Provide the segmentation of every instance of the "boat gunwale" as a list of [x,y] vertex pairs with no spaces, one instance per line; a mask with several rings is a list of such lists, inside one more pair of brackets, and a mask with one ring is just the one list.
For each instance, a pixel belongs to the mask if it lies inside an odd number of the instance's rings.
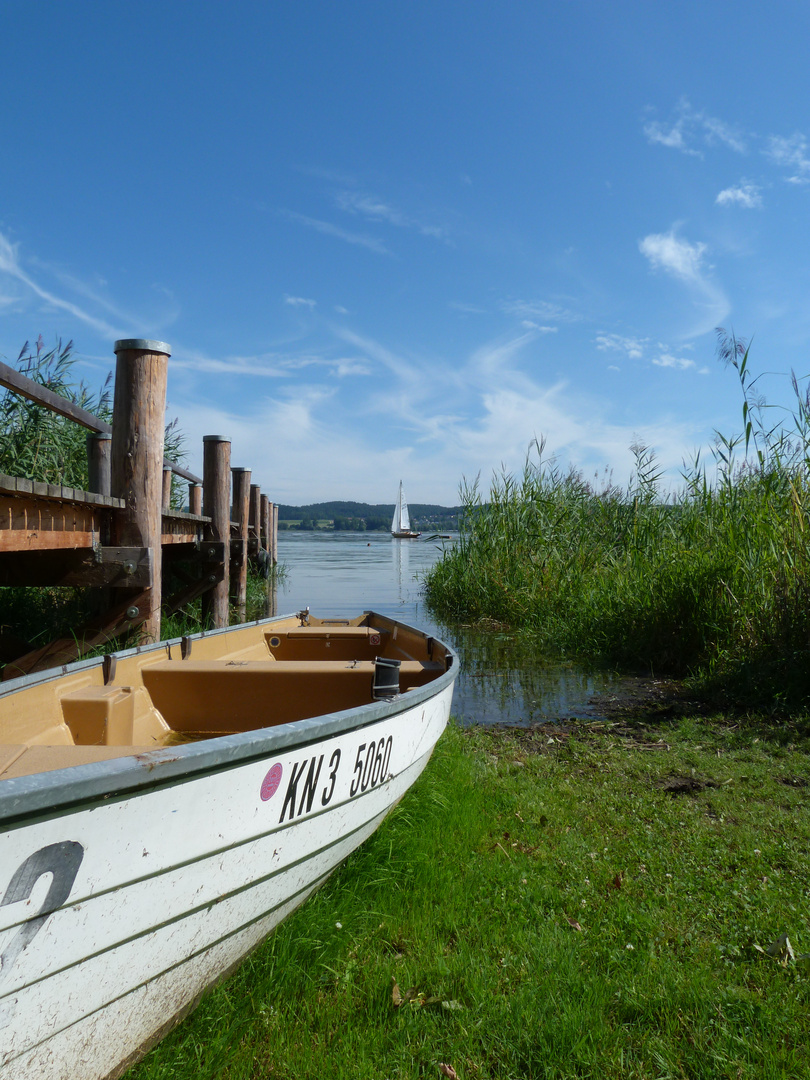
[[[259,760],[275,751],[296,748],[361,728],[407,711],[436,696],[454,682],[459,670],[458,656],[452,648],[441,642],[450,662],[446,671],[431,681],[392,698],[286,723],[132,754],[48,771],[0,780],[0,826],[9,827],[32,815],[69,811],[73,806],[144,790],[169,781],[175,782]],[[36,683],[61,678],[67,673],[102,664],[101,656],[13,680],[3,686],[0,697]],[[181,643],[179,638],[115,653],[116,657],[147,653]],[[364,614],[381,618],[429,638],[423,631],[370,610]],[[295,615],[270,617],[240,626],[276,623]],[[236,626],[192,635],[196,638],[236,630]]]

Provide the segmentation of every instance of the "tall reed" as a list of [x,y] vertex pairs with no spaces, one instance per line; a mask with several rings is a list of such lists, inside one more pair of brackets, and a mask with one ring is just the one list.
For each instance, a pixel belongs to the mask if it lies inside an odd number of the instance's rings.
[[459,542],[432,570],[425,581],[428,600],[439,615],[470,620],[489,618],[537,632],[539,645],[659,673],[696,676],[703,684],[760,707],[810,706],[810,391],[803,392],[795,375],[790,376],[794,397],[789,426],[767,424],[769,414],[749,369],[749,349],[744,342],[719,330],[718,357],[736,371],[743,399],[743,433],[730,437],[718,433],[709,469],[699,457],[683,471],[683,483],[674,495],[661,494],[661,474],[652,448],[634,444],[635,470],[628,487],[587,483],[575,469],[564,471],[546,455],[543,440],[535,440],[521,475],[496,474],[485,500],[477,483],[463,485],[464,522]]

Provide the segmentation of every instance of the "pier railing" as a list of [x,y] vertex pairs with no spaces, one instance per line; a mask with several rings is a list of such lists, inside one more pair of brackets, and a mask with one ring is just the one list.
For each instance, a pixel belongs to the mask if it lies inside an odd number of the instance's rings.
[[[88,429],[88,491],[0,474],[0,586],[18,585],[91,587],[99,590],[98,615],[66,637],[15,658],[3,671],[4,679],[66,663],[134,628],[147,640],[161,639],[161,611],[177,611],[200,596],[204,621],[217,628],[228,624],[230,602],[245,612],[248,561],[253,559],[264,573],[277,562],[277,508],[251,479],[251,469],[231,466],[231,440],[219,434],[203,437],[203,478],[164,457],[165,404],[170,346],[157,340],[127,339],[115,343],[116,365],[112,425],[6,365],[0,363],[0,385]],[[187,512],[171,507],[172,475],[189,481]],[[170,596],[163,586],[171,580],[176,588]]]

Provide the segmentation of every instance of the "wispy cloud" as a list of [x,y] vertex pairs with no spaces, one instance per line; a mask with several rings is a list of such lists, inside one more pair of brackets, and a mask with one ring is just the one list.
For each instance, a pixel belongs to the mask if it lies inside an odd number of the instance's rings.
[[702,128],[705,140],[710,145],[719,142],[740,154],[746,153],[748,148],[745,139],[736,127],[716,118],[709,116],[704,113],[697,114],[698,122]]
[[720,205],[738,205],[744,208],[752,209],[762,207],[763,203],[760,186],[742,178],[738,185],[723,189],[717,196],[715,202]]
[[359,376],[368,376],[372,374],[372,369],[367,363],[354,359],[345,358],[332,362],[332,369],[331,374],[336,377]]
[[531,319],[523,319],[521,322],[521,326],[526,329],[534,330],[541,334],[552,333],[557,333],[559,329],[558,327],[539,324]]
[[298,307],[307,307],[311,310],[316,307],[317,303],[314,299],[312,299],[284,294],[284,303],[291,306]]
[[696,305],[703,313],[699,322],[690,332],[690,337],[707,332],[723,322],[730,308],[729,302],[723,291],[705,272],[703,263],[707,247],[703,242],[691,243],[677,236],[674,228],[667,234],[650,234],[639,242],[639,250],[647,258],[653,270],[662,270],[689,287],[693,294]]
[[598,334],[595,340],[597,349],[601,351],[614,351],[623,353],[630,359],[642,359],[644,348],[648,344],[649,338],[635,338],[622,336],[614,333]]
[[352,375],[367,375],[371,373],[368,363],[355,358],[324,356],[314,352],[295,354],[270,353],[251,355],[234,355],[222,357],[213,357],[196,350],[190,350],[180,347],[172,357],[172,371],[226,375],[230,378],[237,377],[289,380],[307,369],[320,368],[331,377],[344,377]]
[[808,143],[806,137],[800,133],[796,133],[790,137],[771,136],[768,141],[768,146],[765,153],[775,164],[788,170],[791,174],[787,178],[790,183],[803,184],[810,182],[810,156],[808,156]]
[[693,144],[699,143],[709,147],[720,143],[737,153],[746,153],[748,149],[746,139],[737,127],[699,110],[694,110],[686,99],[681,99],[672,118],[666,121],[651,120],[644,124],[643,131],[649,142],[677,150],[688,155],[702,157],[704,153]]
[[286,210],[281,212],[291,220],[301,224],[325,235],[331,236],[351,244],[361,246],[382,255],[392,255],[381,239],[365,234],[353,233],[332,223],[313,218],[294,211]]
[[486,309],[480,307],[472,304],[453,301],[448,302],[448,307],[465,314],[477,314],[482,315],[487,314]]
[[680,151],[689,155],[701,157],[701,153],[688,145],[685,129],[686,125],[683,118],[679,118],[676,122],[666,124],[659,121],[650,121],[644,125],[644,133],[650,144],[656,144]]
[[696,367],[695,361],[687,358],[677,357],[668,353],[663,353],[659,356],[652,359],[652,363],[656,366],[681,370],[688,370]]
[[364,217],[369,221],[386,223],[399,228],[412,229],[423,235],[447,241],[447,233],[444,228],[427,224],[405,213],[382,199],[372,195],[355,191],[340,191],[335,197],[336,206],[345,212]]
[[676,236],[674,230],[666,234],[650,234],[639,243],[639,249],[655,269],[663,269],[677,278],[691,284],[702,284],[701,266],[706,247],[704,243],[700,242],[693,244]]
[[510,299],[502,302],[500,306],[503,312],[521,319],[535,321],[539,319],[545,322],[574,322],[579,320],[580,316],[571,310],[557,303],[545,301],[527,301],[519,299]]
[[58,296],[43,287],[23,269],[18,256],[18,245],[12,245],[6,237],[0,234],[0,275],[4,274],[16,281],[42,300],[56,308],[66,311],[108,339],[112,339],[125,336],[125,331],[91,314],[73,302]]

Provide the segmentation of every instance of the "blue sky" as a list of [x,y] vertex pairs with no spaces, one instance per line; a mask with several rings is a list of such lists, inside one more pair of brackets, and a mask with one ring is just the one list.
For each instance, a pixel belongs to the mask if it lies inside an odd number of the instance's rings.
[[543,437],[562,465],[628,482],[633,441],[649,443],[672,474],[719,430],[729,433],[741,427],[738,386],[715,359],[715,326],[754,338],[751,361],[771,402],[789,404],[788,372],[810,373],[810,66],[810,9],[805,2],[654,3],[300,0],[294,3],[4,1],[0,16],[0,355],[13,364],[25,339],[73,338],[86,382],[101,385],[119,337],[152,337],[171,344],[168,411],[188,437],[189,467],[200,469],[203,434],[231,436],[233,465],[248,466],[271,499],[297,504],[334,498],[392,502],[401,477],[411,502],[455,503],[460,479],[520,468],[532,438]]

